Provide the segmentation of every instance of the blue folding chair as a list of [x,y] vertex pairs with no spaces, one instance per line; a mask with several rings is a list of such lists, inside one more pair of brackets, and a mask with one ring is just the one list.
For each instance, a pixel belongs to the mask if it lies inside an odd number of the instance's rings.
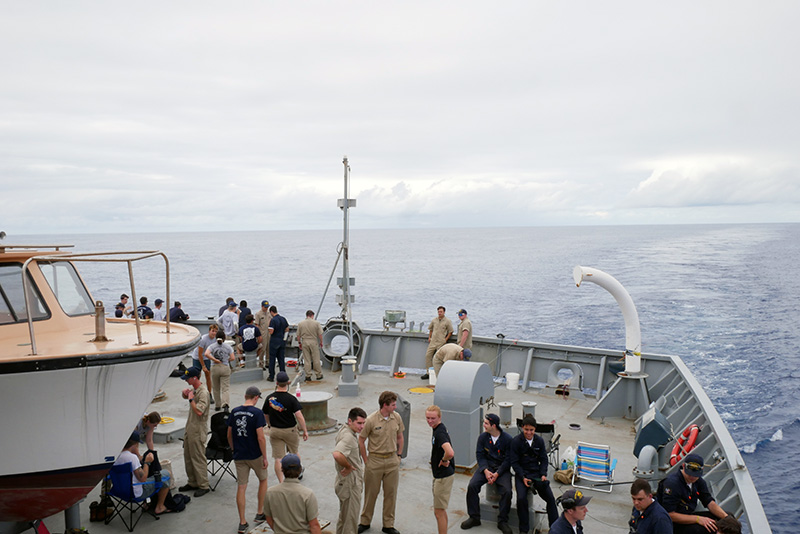
[[[111,515],[105,519],[105,524],[109,524],[115,517],[119,516],[129,532],[132,532],[145,511],[152,515],[156,520],[161,519],[155,513],[155,505],[146,507],[149,498],[155,496],[164,485],[169,483],[169,473],[163,472],[161,481],[133,482],[133,463],[128,463],[112,466],[106,479],[112,483],[107,495],[111,498],[114,509]],[[148,493],[144,489],[144,485],[155,485],[155,491],[148,496],[136,497],[134,491],[135,485],[143,488],[142,496]]]
[[[611,459],[610,447],[606,445],[601,445],[582,442],[578,442],[572,481],[572,486],[597,491],[612,492],[613,480],[617,459]],[[601,482],[590,486],[579,485],[575,483],[582,480]]]

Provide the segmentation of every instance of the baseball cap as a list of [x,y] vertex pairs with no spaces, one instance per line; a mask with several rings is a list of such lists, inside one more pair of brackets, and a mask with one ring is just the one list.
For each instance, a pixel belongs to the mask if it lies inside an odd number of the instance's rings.
[[690,454],[686,456],[684,464],[684,471],[687,475],[692,476],[699,477],[703,475],[704,460],[700,455],[694,454]]
[[267,300],[262,300],[261,302],[261,306],[264,307],[268,307],[269,305],[269,301]]
[[485,417],[490,423],[496,426],[499,426],[500,422],[499,416],[498,415],[493,413],[488,413]]
[[465,348],[464,350],[463,348],[463,359],[466,361],[470,360],[472,356],[472,351],[469,349]]
[[259,388],[255,386],[250,386],[246,389],[245,393],[245,397],[249,397],[251,398],[256,397],[260,397],[261,396],[261,392]]
[[233,308],[237,307],[237,303],[234,301],[229,301],[228,303],[228,307],[233,307]]
[[280,384],[282,383],[286,383],[290,382],[288,374],[286,372],[280,371],[276,376],[276,382]]
[[137,443],[141,441],[140,435],[138,431],[133,431],[129,439],[129,441],[133,442],[137,442]]
[[163,303],[165,301],[161,300],[163,299],[157,298],[154,302],[156,306],[157,306]]
[[301,467],[301,462],[299,456],[294,454],[290,453],[284,456],[281,461],[282,470],[293,467]]
[[184,380],[188,380],[189,378],[198,377],[200,376],[200,369],[198,369],[194,367],[189,367],[191,368],[187,368],[183,375],[180,377]]
[[463,314],[466,315],[467,315],[467,311],[466,310],[462,308],[456,313],[459,315]]
[[[584,506],[588,504],[591,499],[591,497],[584,495],[581,490],[567,490],[561,497],[560,500],[564,509],[570,509],[579,506]],[[570,506],[565,506],[564,500],[572,500],[575,502]]]

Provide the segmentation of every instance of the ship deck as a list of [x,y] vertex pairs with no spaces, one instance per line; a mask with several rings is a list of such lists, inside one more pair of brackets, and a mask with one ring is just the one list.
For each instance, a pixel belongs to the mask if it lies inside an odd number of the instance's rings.
[[[393,390],[412,405],[407,456],[402,461],[395,527],[404,534],[417,534],[437,531],[432,506],[429,460],[431,431],[424,418],[424,409],[433,403],[434,393],[416,393],[409,390],[424,384],[417,375],[410,374],[401,380],[389,377],[388,372],[371,370],[359,376],[359,397],[339,397],[335,390],[340,375],[327,369],[323,381],[303,384],[303,392],[320,391],[332,392],[334,396],[328,403],[328,415],[343,424],[350,407],[361,406],[369,413],[377,409],[377,398],[381,391]],[[621,419],[591,420],[585,416],[595,403],[594,398],[579,399],[574,396],[566,400],[543,389],[509,390],[502,384],[495,387],[495,402],[507,401],[514,403],[513,418],[522,417],[522,401],[536,401],[536,420],[543,424],[555,420],[555,434],[561,434],[560,445],[562,454],[569,445],[574,447],[579,440],[610,445],[613,457],[617,458],[616,481],[630,481],[636,458],[632,455],[633,422]],[[235,502],[236,482],[226,474],[215,491],[192,501],[183,513],[162,515],[157,524],[151,517],[143,517],[137,528],[138,532],[172,531],[189,532],[234,532],[238,521]],[[299,448],[306,472],[302,483],[314,490],[319,503],[319,516],[322,523],[332,522],[325,530],[334,533],[339,503],[332,489],[335,475],[332,455],[335,432],[310,436]],[[586,491],[592,498],[584,525],[587,532],[604,533],[626,531],[631,508],[628,484],[613,487],[611,493]],[[177,378],[169,378],[163,387],[165,398],[150,405],[148,411],[155,410],[166,416],[185,421],[187,406],[180,393],[186,383]],[[448,511],[450,531],[460,531],[459,525],[467,517],[465,499],[469,475],[457,472]],[[155,444],[161,459],[170,459],[178,486],[186,483],[181,440],[165,444]],[[117,518],[109,525],[89,522],[89,503],[99,499],[99,485],[80,506],[82,526],[96,533],[127,532]],[[252,528],[252,518],[256,512],[256,479],[252,475],[247,494],[247,516],[252,532],[270,532],[266,523]],[[241,404],[246,386],[257,385],[266,394],[274,388],[273,383],[264,380],[254,383],[231,383],[231,405]],[[45,520],[51,531],[64,531],[63,513]],[[551,486],[556,497],[571,487],[554,481],[550,469]],[[496,532],[496,523],[485,521],[481,525],[470,532]],[[381,532],[380,515],[376,513],[370,532]],[[270,487],[278,482],[271,467],[268,474]],[[544,504],[537,496],[534,507],[544,510]],[[572,422],[581,425],[579,430],[570,429]],[[160,431],[168,430],[169,425],[160,425]],[[495,406],[487,411],[498,413],[499,409]]]

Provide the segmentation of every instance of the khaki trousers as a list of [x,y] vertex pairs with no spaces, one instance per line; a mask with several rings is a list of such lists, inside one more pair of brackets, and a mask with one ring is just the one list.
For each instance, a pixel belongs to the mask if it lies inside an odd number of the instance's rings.
[[205,447],[206,429],[198,425],[186,426],[184,438],[184,461],[189,485],[195,487],[203,489],[209,489],[207,465],[205,455]]
[[378,494],[383,486],[383,528],[393,528],[396,504],[397,491],[399,483],[399,469],[400,459],[394,452],[387,458],[380,458],[375,454],[370,454],[365,468],[364,483],[365,491],[364,506],[359,524],[370,525],[374,512],[375,504]]
[[[302,347],[303,359],[306,364],[310,364],[311,370],[315,375],[315,378],[319,379],[322,375],[319,346],[318,346],[317,342],[310,342],[302,341]],[[307,376],[312,376],[309,372]]]
[[425,370],[427,374],[429,368],[433,366],[433,357],[435,353],[443,344],[436,345],[430,342],[428,348],[426,352],[426,361]]
[[361,500],[361,494],[363,486],[363,475],[352,471],[347,477],[345,477],[339,482],[335,484],[335,491],[340,503],[340,512],[336,528],[336,534],[357,534],[357,530]]
[[214,364],[211,370],[212,386],[214,399],[218,408],[224,405],[229,405],[229,391],[231,370],[228,364]]

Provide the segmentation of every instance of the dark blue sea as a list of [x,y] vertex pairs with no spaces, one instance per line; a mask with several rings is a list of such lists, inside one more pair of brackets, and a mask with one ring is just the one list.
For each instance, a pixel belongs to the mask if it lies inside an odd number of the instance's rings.
[[[350,245],[351,275],[356,278],[354,317],[364,327],[380,327],[384,309],[406,310],[409,320],[429,322],[441,304],[455,322],[455,311],[466,307],[478,335],[587,346],[624,349],[625,336],[621,315],[612,296],[591,283],[577,289],[571,277],[574,265],[600,268],[618,279],[628,289],[639,311],[644,352],[680,355],[709,394],[743,454],[776,534],[800,532],[797,501],[800,494],[800,409],[800,275],[800,224],[766,224],[762,225],[710,225],[406,230],[353,230]],[[335,262],[341,231],[222,232],[107,235],[37,236],[13,241],[51,241],[75,243],[77,251],[114,250],[163,250],[170,258],[173,300],[182,300],[184,310],[193,317],[213,316],[228,296],[249,301],[254,311],[265,297],[293,323],[302,319],[306,309],[317,309]],[[124,266],[100,273],[93,264],[80,267],[95,296],[112,308],[121,293],[130,291]],[[138,295],[165,298],[164,286],[155,282],[163,273],[163,261],[152,259],[134,265]],[[332,293],[328,294],[318,318],[323,320],[339,313]]]

